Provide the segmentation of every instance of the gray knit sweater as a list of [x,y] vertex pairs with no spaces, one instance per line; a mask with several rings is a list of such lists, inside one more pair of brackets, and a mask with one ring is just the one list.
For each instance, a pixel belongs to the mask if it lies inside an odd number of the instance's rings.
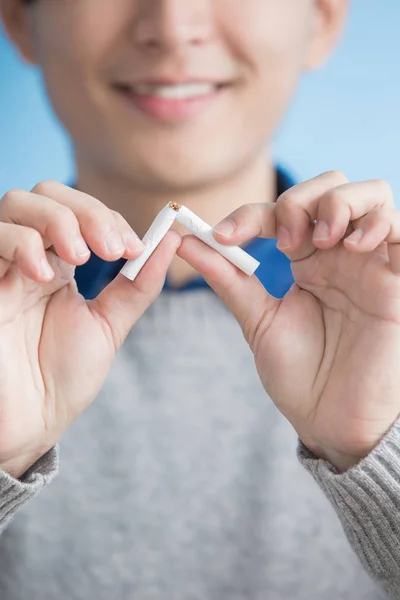
[[[204,289],[189,293],[164,292],[130,334],[97,400],[77,421],[60,443],[61,467],[59,476],[47,486],[58,469],[55,449],[42,458],[20,482],[0,474],[0,599],[5,600],[374,600],[400,597],[400,431],[396,428],[366,460],[342,476],[300,447],[300,463],[296,457],[296,436],[290,425],[280,416],[259,382],[250,352],[234,319],[211,291]],[[380,590],[364,570],[359,560],[380,585]],[[340,520],[354,550],[346,540]]]

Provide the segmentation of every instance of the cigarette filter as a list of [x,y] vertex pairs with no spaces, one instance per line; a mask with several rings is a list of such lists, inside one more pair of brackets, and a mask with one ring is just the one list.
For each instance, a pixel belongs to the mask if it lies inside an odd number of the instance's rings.
[[145,245],[145,248],[141,255],[137,258],[126,262],[120,273],[132,281],[134,281],[141,270],[171,227],[176,219],[177,213],[169,204],[160,211],[142,240]]

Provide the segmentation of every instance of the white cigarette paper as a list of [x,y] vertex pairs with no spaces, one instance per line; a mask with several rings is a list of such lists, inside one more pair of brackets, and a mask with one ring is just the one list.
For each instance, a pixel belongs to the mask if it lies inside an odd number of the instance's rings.
[[126,262],[120,273],[132,281],[134,281],[143,267],[174,223],[177,213],[170,205],[166,205],[159,213],[146,233],[142,240],[145,245],[145,248],[141,255],[137,258]]
[[254,274],[260,263],[238,246],[225,246],[216,241],[214,237],[214,229],[206,223],[190,210],[182,205],[177,212],[176,220],[184,226],[202,241],[214,249],[249,276]]
[[176,220],[206,244],[214,249],[250,277],[261,264],[238,246],[225,246],[217,242],[214,237],[214,229],[187,208],[171,201],[167,206],[162,209],[143,238],[145,249],[141,255],[136,259],[131,260],[126,263],[120,272],[130,280],[134,281],[145,264],[171,227]]

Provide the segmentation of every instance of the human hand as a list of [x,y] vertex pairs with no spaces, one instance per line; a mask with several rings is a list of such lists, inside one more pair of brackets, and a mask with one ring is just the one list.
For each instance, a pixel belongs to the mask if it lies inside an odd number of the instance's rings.
[[134,284],[120,274],[94,301],[88,302],[78,293],[74,279],[74,266],[86,263],[90,254],[88,246],[103,260],[113,261],[123,257],[130,259],[139,255],[142,249],[141,242],[124,219],[94,198],[55,182],[42,182],[29,193],[17,190],[7,193],[0,204],[0,468],[17,478],[58,441],[63,432],[97,395],[103,384],[112,361],[130,329],[160,292],[170,263],[181,238],[174,232],[169,232]]
[[400,215],[395,209],[391,191],[386,182],[374,181],[350,184],[342,173],[330,172],[294,187],[282,195],[275,204],[244,205],[227,218],[235,226],[230,235],[215,234],[217,241],[227,244],[242,244],[255,236],[278,237],[278,247],[291,259],[295,284],[281,301],[270,296],[255,277],[248,278],[220,256],[190,236],[185,239],[178,253],[203,275],[236,317],[254,354],[259,375],[265,388],[280,410],[293,425],[304,444],[319,457],[327,459],[342,472],[357,463],[374,448],[400,416]]

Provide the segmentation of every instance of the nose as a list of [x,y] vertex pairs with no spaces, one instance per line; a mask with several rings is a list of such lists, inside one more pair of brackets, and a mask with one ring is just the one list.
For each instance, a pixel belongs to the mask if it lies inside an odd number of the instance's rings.
[[209,43],[213,36],[213,12],[212,5],[215,0],[140,0],[140,9],[137,13],[135,28],[136,43],[143,48],[163,51],[168,50],[175,50],[187,46],[200,46]]

